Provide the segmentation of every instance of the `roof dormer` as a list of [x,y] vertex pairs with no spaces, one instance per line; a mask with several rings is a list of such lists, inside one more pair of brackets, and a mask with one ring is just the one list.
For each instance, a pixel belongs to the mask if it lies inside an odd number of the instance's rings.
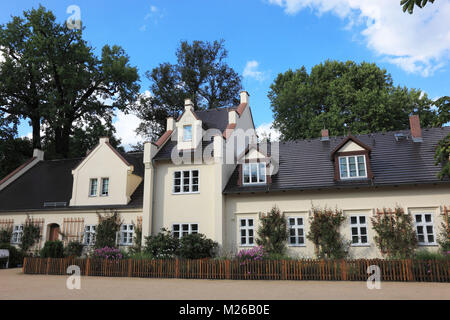
[[238,159],[238,165],[239,175],[237,184],[243,186],[266,185],[272,183],[272,173],[274,172],[275,162],[272,158],[266,144],[250,144]]
[[185,110],[178,119],[175,125],[177,130],[177,146],[178,150],[195,149],[199,144],[202,140],[203,133],[202,122],[194,112],[194,105],[190,99],[185,99]]
[[373,177],[370,164],[370,153],[372,149],[352,135],[348,135],[332,152],[331,155],[335,168],[335,175],[334,177],[336,181],[356,180],[367,179],[372,179]]

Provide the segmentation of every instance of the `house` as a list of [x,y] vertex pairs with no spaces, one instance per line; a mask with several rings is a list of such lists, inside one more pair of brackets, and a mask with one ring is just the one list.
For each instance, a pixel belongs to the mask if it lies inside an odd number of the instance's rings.
[[435,147],[440,140],[450,133],[450,127],[421,129],[418,116],[410,116],[410,130],[339,137],[330,137],[327,130],[322,130],[322,138],[265,144],[258,143],[247,91],[242,91],[239,106],[212,110],[194,111],[192,102],[186,99],[184,112],[176,119],[167,118],[167,131],[155,142],[146,142],[142,153],[120,153],[110,145],[107,138],[101,138],[98,145],[84,158],[46,161],[41,150],[35,150],[33,158],[0,181],[0,227],[13,227],[13,243],[19,244],[23,225],[28,217],[41,227],[42,240],[36,247],[42,246],[45,240],[63,239],[64,241],[79,240],[90,246],[94,243],[96,226],[98,222],[97,212],[112,209],[120,211],[123,222],[118,239],[120,246],[131,246],[135,225],[141,225],[143,236],[157,233],[163,227],[172,231],[173,235],[180,238],[189,233],[202,233],[219,243],[223,251],[227,253],[254,246],[260,216],[276,205],[286,215],[289,230],[288,253],[298,257],[314,257],[314,246],[307,238],[312,206],[342,209],[347,218],[341,231],[352,244],[350,254],[354,257],[378,257],[380,254],[374,243],[371,221],[378,209],[400,207],[413,216],[420,245],[431,250],[437,250],[436,238],[444,215],[444,207],[450,205],[450,180],[439,180],[437,176],[440,166],[435,166],[433,158]]

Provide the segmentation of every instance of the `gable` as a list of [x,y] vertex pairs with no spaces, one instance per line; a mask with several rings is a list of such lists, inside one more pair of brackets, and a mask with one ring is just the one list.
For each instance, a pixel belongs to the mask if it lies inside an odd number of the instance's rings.
[[365,151],[365,149],[359,145],[357,144],[353,141],[348,141],[348,142],[344,144],[341,148],[336,151],[339,152],[348,152],[361,151]]

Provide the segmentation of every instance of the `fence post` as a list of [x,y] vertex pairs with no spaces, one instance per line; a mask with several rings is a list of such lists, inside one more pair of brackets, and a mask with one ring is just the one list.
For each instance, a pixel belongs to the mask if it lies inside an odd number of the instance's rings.
[[85,275],[88,276],[89,276],[90,262],[90,258],[87,258],[86,263]]
[[50,258],[47,258],[46,275],[47,274],[48,275],[49,274],[50,264]]
[[346,273],[346,262],[344,259],[342,262],[342,280],[346,281],[347,280]]
[[225,271],[225,278],[227,279],[231,279],[230,268],[230,260],[226,260]]
[[129,258],[128,267],[128,277],[131,277],[132,275],[132,260],[133,259]]
[[27,262],[27,259],[29,258],[25,257],[24,258],[23,265],[22,269],[23,267],[23,273],[25,274]]
[[175,278],[179,278],[179,260],[180,259],[176,258],[175,274]]

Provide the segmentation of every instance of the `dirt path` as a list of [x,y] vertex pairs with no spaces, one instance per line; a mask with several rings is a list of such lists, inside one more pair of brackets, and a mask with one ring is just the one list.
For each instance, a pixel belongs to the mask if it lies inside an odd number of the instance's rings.
[[81,290],[67,290],[66,285],[67,276],[23,275],[21,269],[2,270],[0,272],[0,299],[143,299],[192,299],[197,300],[260,299],[294,299],[298,300],[313,299],[439,299],[450,300],[450,283],[417,283],[383,282],[380,290],[368,290],[365,282],[353,282],[305,281],[250,281],[216,280],[153,279],[127,278],[81,277]]

